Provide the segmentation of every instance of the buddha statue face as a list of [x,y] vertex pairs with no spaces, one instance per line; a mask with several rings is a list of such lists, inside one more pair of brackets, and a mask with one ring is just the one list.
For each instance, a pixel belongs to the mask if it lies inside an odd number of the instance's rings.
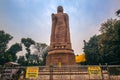
[[63,7],[62,6],[58,6],[57,11],[58,12],[63,12]]

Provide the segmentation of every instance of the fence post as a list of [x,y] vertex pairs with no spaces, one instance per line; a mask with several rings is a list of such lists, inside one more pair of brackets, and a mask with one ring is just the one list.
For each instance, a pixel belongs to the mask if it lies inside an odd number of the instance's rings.
[[101,64],[99,64],[100,68],[101,68],[101,72],[102,80],[104,80],[104,74],[103,73]]
[[109,80],[111,80],[109,70],[107,62],[106,64],[105,62],[108,74],[108,76]]
[[0,80],[2,76],[2,70],[3,70],[1,66],[0,67]]
[[[87,71],[89,66],[90,65],[87,65]],[[89,76],[89,80],[90,80],[90,75],[88,71]]]
[[69,68],[70,74],[70,80],[71,80],[71,67],[69,67],[70,69]]
[[50,80],[53,80],[53,65],[50,65]]

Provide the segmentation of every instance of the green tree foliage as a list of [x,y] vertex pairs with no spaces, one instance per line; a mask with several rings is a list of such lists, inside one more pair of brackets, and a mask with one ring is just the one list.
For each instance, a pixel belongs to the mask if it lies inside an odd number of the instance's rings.
[[116,15],[119,17],[120,17],[120,9],[116,11]]
[[19,56],[18,63],[22,65],[22,66],[26,66],[26,61],[24,56]]
[[25,46],[25,47],[30,48],[31,45],[36,43],[35,42],[35,41],[30,38],[22,38],[21,41]]
[[40,59],[41,58],[42,60],[42,56],[44,52],[45,52],[48,47],[48,45],[44,43],[36,43],[34,47],[37,51],[38,52],[36,52]]
[[[23,66],[29,66],[27,65],[32,66],[36,66],[45,65],[46,61],[46,58],[48,51],[49,48],[48,45],[47,45],[44,43],[36,43],[35,41],[35,45],[33,45],[32,49],[35,50],[32,54],[31,51],[28,57],[28,60],[26,57],[22,56],[19,57],[18,62],[20,64]],[[30,45],[26,47],[29,47],[29,51],[30,49]]]
[[13,44],[7,51],[6,54],[10,54],[12,56],[12,60],[11,61],[15,62],[17,59],[16,53],[22,50],[22,48],[21,44],[17,43]]
[[45,61],[47,53],[48,53],[48,45],[44,43],[36,43],[34,47],[37,51],[35,54],[39,57],[35,58],[37,59],[37,63],[39,63],[39,65],[45,65],[46,61]]
[[30,63],[31,67],[33,65],[39,66],[42,65],[42,66],[46,64],[46,58],[48,51],[48,45],[47,45],[44,43],[36,43],[34,46],[34,48],[38,51],[36,51],[32,54],[30,56]]
[[[26,54],[24,58],[24,56],[20,56],[18,60],[18,64],[19,63],[24,66],[31,65],[29,66],[37,65],[35,66],[41,65],[45,65],[46,61],[46,57],[48,52],[48,45],[47,45],[43,43],[37,43],[30,38],[22,38],[21,41],[21,43],[23,43],[26,48],[27,53]],[[2,65],[7,62],[11,61],[15,62],[17,59],[16,53],[22,50],[22,48],[21,44],[18,43],[13,44],[9,49],[7,49],[7,45],[12,38],[13,38],[12,36],[8,34],[3,31],[0,31],[0,65]],[[36,52],[32,54],[31,53],[30,49],[31,45],[32,45],[36,46],[33,48],[37,49],[37,52]]]
[[21,44],[22,43],[25,45],[27,53],[26,54],[26,58],[28,62],[27,64],[31,63],[30,62],[30,54],[31,54],[30,50],[30,46],[36,43],[35,42],[35,41],[30,38],[22,38],[21,40]]
[[[4,31],[0,31],[0,65],[3,65],[6,62],[6,57],[8,57],[9,60],[11,57],[10,57],[11,55],[7,55],[5,53],[7,48],[7,45],[8,43],[13,37],[9,34],[4,32]],[[9,57],[8,56],[9,56]]]
[[99,52],[99,47],[98,40],[99,36],[95,35],[93,37],[92,36],[88,42],[84,41],[84,50],[86,57],[86,64],[96,65],[97,64],[101,63],[101,59],[102,61],[101,56]]
[[9,41],[13,38],[10,34],[3,32],[5,31],[0,31],[0,54],[4,53],[7,48],[7,45]]
[[114,19],[109,19],[104,23],[102,24],[100,30],[101,34],[99,40],[99,44],[101,45],[100,52],[103,56],[103,59],[105,63],[112,64],[120,64],[120,20]]
[[120,64],[120,20],[114,19],[108,19],[107,21],[102,24],[101,23],[101,27],[100,30],[101,34],[97,36],[96,35],[90,38],[90,40],[88,42],[84,41],[84,51],[86,55],[86,61],[87,59],[86,63],[89,64],[97,64],[101,63],[106,64],[104,63],[113,64]]
[[49,46],[47,46],[47,47],[43,53],[42,56],[42,66],[46,65],[46,58],[48,54]]

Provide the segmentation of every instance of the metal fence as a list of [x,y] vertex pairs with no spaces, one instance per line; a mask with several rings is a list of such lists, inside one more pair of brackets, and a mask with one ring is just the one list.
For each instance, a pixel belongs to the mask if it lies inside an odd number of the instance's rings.
[[[0,67],[0,80],[120,80],[120,65],[80,65],[78,66],[36,66],[39,67],[39,71],[38,78],[33,79],[29,79],[25,77],[26,73],[26,68],[28,67],[21,67],[23,66],[15,67]],[[99,75],[91,75],[88,70],[88,67],[90,66],[100,66],[101,70],[101,74]]]

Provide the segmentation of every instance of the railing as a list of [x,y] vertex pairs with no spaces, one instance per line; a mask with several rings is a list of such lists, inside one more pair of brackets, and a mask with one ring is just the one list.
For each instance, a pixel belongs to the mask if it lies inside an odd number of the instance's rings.
[[[21,80],[19,79],[23,80],[21,79],[28,80],[120,80],[120,65],[81,65],[77,66],[36,66],[39,67],[39,71],[38,78],[36,79],[28,79],[25,77],[26,73],[26,68],[28,67],[21,67],[23,66],[17,67],[0,67],[0,80]],[[100,75],[94,74],[96,75],[93,75],[88,72],[88,67],[90,66],[100,66],[101,70],[101,74]]]

